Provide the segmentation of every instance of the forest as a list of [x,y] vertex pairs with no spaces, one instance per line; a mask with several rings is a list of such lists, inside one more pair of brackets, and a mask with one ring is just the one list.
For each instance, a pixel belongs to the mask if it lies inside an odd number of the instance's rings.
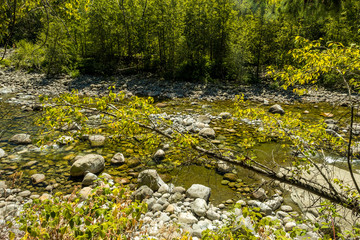
[[360,0],[0,0],[0,239],[257,239],[359,239],[360,233],[360,82]]
[[[0,6],[0,45],[6,49],[17,48],[11,60],[12,64],[19,68],[29,71],[40,71],[49,75],[66,74],[75,77],[81,74],[109,75],[118,73],[151,72],[165,79],[174,79],[199,82],[213,80],[232,80],[248,83],[259,82],[266,79],[266,67],[273,66],[280,68],[293,62],[289,51],[299,46],[294,37],[300,36],[311,41],[320,40],[322,44],[333,42],[349,46],[359,43],[360,3],[355,0],[328,0],[324,1],[314,0],[308,1],[300,0],[284,1],[226,0],[201,0],[197,1],[185,0],[28,0],[3,0]],[[336,80],[330,75],[320,80],[326,85],[332,85]],[[2,55],[2,64],[11,64],[4,60]]]

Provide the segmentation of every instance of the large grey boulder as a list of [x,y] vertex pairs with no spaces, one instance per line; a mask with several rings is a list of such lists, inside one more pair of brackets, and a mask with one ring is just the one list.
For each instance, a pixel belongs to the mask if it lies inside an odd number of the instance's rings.
[[191,203],[191,208],[192,212],[196,214],[196,215],[200,217],[205,216],[206,212],[208,208],[207,204],[205,200],[201,198],[196,198],[194,202]]
[[161,179],[161,178],[157,172],[156,170],[152,169],[141,171],[138,177],[138,187],[145,185],[147,186],[154,191],[156,191],[162,186],[167,184]]
[[274,114],[277,113],[281,114],[281,115],[285,114],[285,112],[279,104],[276,104],[274,105],[269,108],[269,112]]
[[9,142],[16,144],[21,144],[23,145],[30,144],[32,143],[31,138],[32,137],[28,134],[17,134],[15,135],[9,139]]
[[81,157],[72,164],[70,171],[70,175],[73,176],[81,176],[85,175],[86,170],[87,171],[91,173],[97,173],[101,172],[104,168],[105,166],[105,162],[104,158],[100,155],[94,154],[88,154],[86,155]]
[[210,188],[200,184],[193,184],[186,192],[186,196],[192,198],[201,198],[208,202],[211,193],[211,189]]

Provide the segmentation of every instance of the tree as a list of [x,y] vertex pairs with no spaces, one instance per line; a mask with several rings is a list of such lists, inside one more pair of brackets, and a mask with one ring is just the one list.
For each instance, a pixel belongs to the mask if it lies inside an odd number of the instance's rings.
[[[126,99],[124,94],[115,94],[110,90],[108,96],[101,98],[83,98],[75,93],[52,99],[52,107],[48,107],[39,121],[46,129],[59,129],[74,123],[79,125],[81,130],[76,132],[68,132],[79,140],[83,134],[96,133],[111,133],[115,142],[125,140],[140,152],[142,156],[146,158],[153,154],[159,145],[165,141],[170,141],[174,153],[180,153],[183,157],[174,158],[174,154],[168,157],[176,165],[181,164],[183,159],[191,159],[199,154],[204,155],[211,159],[221,160],[244,168],[272,179],[304,189],[352,210],[355,214],[360,212],[359,203],[360,195],[355,181],[355,189],[342,183],[340,179],[331,178],[327,171],[326,165],[313,158],[317,153],[321,153],[327,149],[343,154],[347,154],[349,166],[351,166],[352,133],[348,139],[335,134],[329,134],[323,121],[309,123],[301,120],[300,114],[290,113],[280,116],[269,115],[267,111],[260,107],[252,107],[239,96],[235,102],[235,123],[245,120],[256,123],[254,133],[250,136],[248,130],[237,134],[246,136],[241,143],[241,150],[237,150],[231,147],[224,149],[215,148],[206,138],[188,133],[177,132],[169,121],[161,117],[155,117],[161,111],[153,106],[151,99],[141,99],[136,97]],[[316,82],[321,73],[336,72],[348,89],[351,98],[351,90],[358,87],[358,81],[355,76],[359,69],[359,49],[355,47],[347,48],[339,44],[329,44],[328,48],[324,48],[317,42],[311,42],[298,38],[297,40],[305,45],[296,49],[292,53],[298,65],[290,66],[278,71],[271,69],[270,74],[285,81],[284,86]],[[275,139],[285,147],[292,148],[303,156],[293,157],[291,167],[282,166],[277,161],[258,162],[251,153],[250,148],[258,142],[274,141]],[[102,121],[101,127],[93,129],[87,126],[87,116],[89,114],[100,114]],[[315,173],[322,178],[322,182],[314,182],[308,179],[309,172]],[[57,138],[59,133],[51,130],[52,138]],[[174,134],[169,134],[165,129],[171,127]]]

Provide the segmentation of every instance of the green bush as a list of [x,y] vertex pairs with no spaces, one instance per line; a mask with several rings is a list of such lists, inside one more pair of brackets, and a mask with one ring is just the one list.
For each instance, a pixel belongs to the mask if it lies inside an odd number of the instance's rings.
[[112,189],[104,187],[105,188],[97,188],[92,191],[87,200],[81,202],[79,198],[73,199],[74,194],[68,198],[64,198],[61,194],[57,194],[54,198],[47,200],[41,201],[37,199],[33,203],[25,205],[23,213],[18,220],[21,226],[19,229],[25,232],[24,239],[120,239],[128,239],[129,235],[136,227],[139,223],[140,215],[147,211],[147,205],[143,203],[134,202],[130,200],[130,192],[126,189],[118,187]]
[[34,44],[25,40],[22,40],[17,43],[18,48],[16,49],[15,53],[11,58],[12,63],[18,68],[23,69],[24,69],[31,72],[34,71],[40,71],[45,59],[45,52],[43,48],[36,44]]

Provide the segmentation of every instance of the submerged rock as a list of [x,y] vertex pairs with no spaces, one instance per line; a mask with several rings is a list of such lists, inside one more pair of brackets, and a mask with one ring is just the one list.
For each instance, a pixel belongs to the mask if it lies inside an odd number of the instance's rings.
[[111,162],[111,163],[116,164],[124,164],[125,162],[125,158],[123,154],[119,152],[117,153],[112,157]]
[[211,138],[215,138],[215,133],[214,129],[210,128],[204,128],[200,130],[199,135],[204,137]]
[[73,176],[81,176],[85,175],[86,170],[87,171],[91,173],[96,173],[100,172],[104,169],[105,165],[105,161],[103,157],[101,155],[93,154],[89,154],[79,158],[79,159],[75,161],[71,167],[70,171],[70,175]]
[[92,135],[88,137],[89,140],[92,147],[100,147],[104,146],[105,142],[105,137],[101,135]]
[[31,176],[31,179],[33,184],[37,184],[43,182],[45,179],[45,175],[43,174],[35,174]]
[[274,105],[269,108],[269,112],[274,114],[277,113],[281,114],[281,115],[285,114],[285,112],[279,104],[276,104]]
[[31,136],[28,134],[17,134],[15,135],[9,139],[9,142],[16,144],[21,144],[25,145],[27,144],[31,144],[32,140],[31,142]]

